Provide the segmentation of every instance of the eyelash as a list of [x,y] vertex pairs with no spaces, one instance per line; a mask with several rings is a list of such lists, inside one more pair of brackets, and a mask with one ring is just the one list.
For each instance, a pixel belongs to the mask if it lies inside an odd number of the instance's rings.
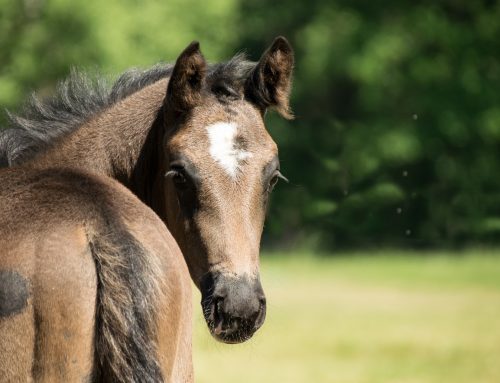
[[165,177],[170,178],[171,178],[176,185],[182,185],[186,184],[187,180],[187,178],[184,172],[181,168],[174,168],[165,173]]
[[290,181],[278,170],[276,170],[270,180],[266,191],[269,193],[273,190],[274,187],[278,182],[281,179],[288,183]]

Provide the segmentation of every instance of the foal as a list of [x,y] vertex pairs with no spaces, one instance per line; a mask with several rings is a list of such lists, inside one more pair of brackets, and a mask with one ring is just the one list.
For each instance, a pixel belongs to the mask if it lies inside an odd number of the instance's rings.
[[191,287],[187,267],[176,243],[159,218],[124,187],[111,179],[75,171],[58,169],[36,170],[22,167],[0,171],[0,382],[192,382],[191,343]]
[[201,291],[203,312],[212,335],[223,342],[232,343],[246,341],[264,323],[266,303],[259,275],[259,246],[269,194],[281,176],[277,147],[265,128],[263,119],[267,108],[275,108],[283,117],[290,118],[289,101],[293,63],[293,50],[285,38],[278,37],[257,63],[246,61],[241,55],[223,63],[208,65],[200,51],[198,43],[192,43],[179,56],[174,66],[158,66],[146,72],[131,71],[121,76],[109,92],[82,79],[77,75],[61,86],[58,96],[44,103],[34,98],[22,117],[11,116],[13,128],[6,131],[0,139],[10,166],[23,163],[36,168],[59,166],[78,167],[119,180],[157,213],[166,224],[178,243],[187,262],[192,279]]

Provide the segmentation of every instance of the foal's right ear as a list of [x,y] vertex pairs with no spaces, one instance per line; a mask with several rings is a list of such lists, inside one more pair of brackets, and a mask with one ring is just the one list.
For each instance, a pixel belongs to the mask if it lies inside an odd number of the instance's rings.
[[248,79],[246,85],[246,94],[248,98],[256,103],[263,112],[270,107],[276,109],[281,116],[288,119],[293,118],[289,105],[289,100],[291,89],[293,67],[294,65],[294,55],[292,47],[285,37],[279,36],[274,41],[270,47],[266,50]]
[[201,97],[201,92],[205,78],[207,64],[200,50],[199,43],[195,40],[181,53],[176,62],[167,88],[167,92],[165,101],[166,107],[178,113],[182,113],[188,111],[200,101]]

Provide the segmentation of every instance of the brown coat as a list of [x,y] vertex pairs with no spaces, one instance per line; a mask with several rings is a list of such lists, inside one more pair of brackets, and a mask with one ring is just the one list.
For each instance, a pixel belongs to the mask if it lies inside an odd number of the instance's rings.
[[35,170],[21,167],[0,172],[0,382],[118,382],[192,382],[191,341],[191,288],[187,267],[177,245],[161,220],[123,186],[111,179],[78,171],[57,169]]

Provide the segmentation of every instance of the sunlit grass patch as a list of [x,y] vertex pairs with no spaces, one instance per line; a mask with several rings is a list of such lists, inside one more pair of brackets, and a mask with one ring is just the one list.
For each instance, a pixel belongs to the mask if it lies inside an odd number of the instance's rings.
[[362,254],[332,258],[316,258],[306,255],[274,254],[264,259],[262,267],[264,287],[268,298],[268,316],[264,326],[253,339],[245,344],[232,346],[216,343],[209,335],[201,315],[197,294],[195,308],[195,348],[194,357],[197,382],[290,382],[362,383],[393,382],[500,382],[500,254],[496,255],[492,252],[478,251],[461,254],[426,254],[390,252],[378,255]]

